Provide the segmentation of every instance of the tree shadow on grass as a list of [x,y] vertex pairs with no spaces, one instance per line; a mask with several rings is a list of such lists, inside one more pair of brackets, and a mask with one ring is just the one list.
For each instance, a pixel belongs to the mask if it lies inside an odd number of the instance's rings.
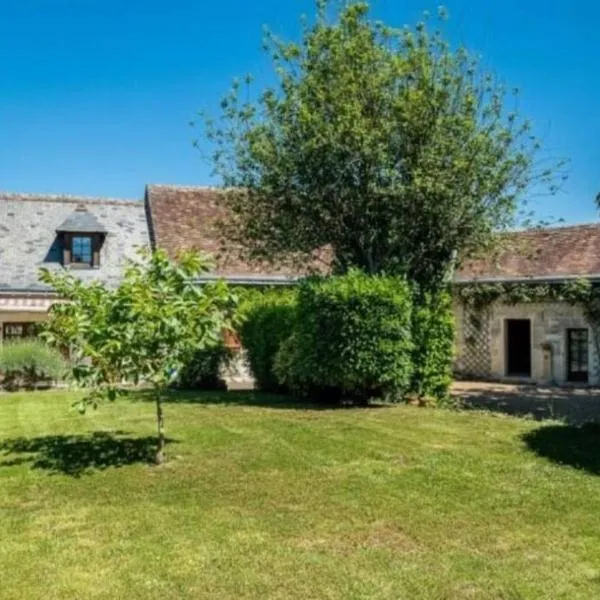
[[[163,402],[172,403],[208,405],[241,406],[261,407],[266,408],[288,410],[326,410],[350,408],[363,408],[367,409],[380,408],[388,405],[378,402],[373,402],[366,405],[347,403],[341,403],[334,398],[329,402],[326,398],[319,402],[308,399],[304,400],[293,396],[246,390],[213,391],[193,390],[171,390],[163,398]],[[145,401],[155,401],[152,392],[148,390],[138,390],[130,392],[130,398]]]
[[[134,464],[153,464],[157,445],[156,438],[152,436],[142,437],[128,437],[126,432],[121,431],[111,432],[96,431],[86,435],[54,435],[31,438],[22,437],[0,440],[0,453],[6,456],[15,454],[19,455],[0,462],[0,467],[24,464],[30,464],[31,468],[48,471],[53,474],[64,474],[77,478],[84,475],[110,468],[117,468]],[[166,442],[172,443],[173,439]]]
[[596,423],[588,423],[581,426],[565,425],[550,425],[538,428],[523,435],[522,439],[531,451],[558,464],[586,471],[595,475],[600,475],[600,425]]

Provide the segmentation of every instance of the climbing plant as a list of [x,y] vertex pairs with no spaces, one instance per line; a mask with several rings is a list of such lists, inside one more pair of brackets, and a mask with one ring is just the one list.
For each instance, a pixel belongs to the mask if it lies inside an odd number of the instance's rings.
[[[590,281],[583,279],[579,279],[570,282],[562,283],[514,282],[505,282],[483,283],[478,282],[457,284],[455,288],[455,294],[464,305],[477,311],[481,311],[495,302],[500,302],[512,305],[520,303],[551,302],[566,302],[572,305],[579,305],[588,311],[588,305],[593,304],[593,299],[597,297],[600,289],[592,285]],[[590,315],[594,309],[590,306]],[[598,317],[600,321],[600,310]]]
[[578,279],[569,282],[559,283],[524,282],[502,282],[484,283],[476,282],[457,284],[455,288],[455,295],[465,308],[471,309],[470,322],[477,328],[481,328],[485,312],[496,302],[512,305],[523,303],[556,302],[565,302],[573,306],[580,306],[590,326],[596,354],[600,358],[600,287],[585,279]]

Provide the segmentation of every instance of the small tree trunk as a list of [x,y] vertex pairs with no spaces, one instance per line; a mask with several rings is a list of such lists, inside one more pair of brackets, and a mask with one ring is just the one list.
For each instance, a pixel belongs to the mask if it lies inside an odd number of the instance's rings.
[[157,465],[163,464],[166,458],[164,453],[165,443],[165,439],[164,418],[162,402],[162,394],[159,390],[156,395],[157,428],[157,449],[155,459]]

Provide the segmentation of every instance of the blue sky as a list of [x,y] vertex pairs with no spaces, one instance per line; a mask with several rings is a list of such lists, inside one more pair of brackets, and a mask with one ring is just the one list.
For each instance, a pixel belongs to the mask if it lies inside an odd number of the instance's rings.
[[[0,56],[2,67],[0,103],[0,190],[140,198],[145,183],[210,184],[210,170],[191,145],[195,134],[188,124],[198,109],[213,109],[233,78],[251,71],[259,82],[270,77],[269,63],[259,48],[263,23],[287,38],[298,37],[300,14],[312,12],[312,0],[225,0],[206,2],[199,0],[0,0]],[[522,88],[521,111],[531,117],[549,152],[571,160],[570,177],[561,196],[534,201],[539,214],[577,222],[597,219],[593,199],[600,187],[600,3],[584,0],[447,0],[451,18],[447,30],[450,38],[482,53],[486,65],[494,69],[508,84]],[[372,4],[375,15],[397,26],[415,22],[425,8],[434,12],[438,3],[425,0],[375,0]]]

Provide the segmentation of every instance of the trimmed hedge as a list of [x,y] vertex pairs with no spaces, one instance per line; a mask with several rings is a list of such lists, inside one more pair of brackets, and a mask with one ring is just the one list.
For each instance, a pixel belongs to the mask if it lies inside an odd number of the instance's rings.
[[225,390],[227,386],[221,375],[221,370],[223,366],[227,365],[232,356],[232,351],[222,343],[213,347],[202,350],[196,352],[178,373],[174,386],[180,389],[197,390]]
[[448,392],[452,381],[452,371],[454,348],[454,317],[452,307],[452,299],[450,293],[444,292],[437,295],[425,294],[416,294],[413,305],[412,332],[414,347],[412,360],[413,364],[413,371],[410,391],[419,397],[440,400],[448,396]]
[[280,382],[298,393],[308,394],[319,399],[334,401],[345,399],[365,402],[374,397],[399,398],[409,387],[411,381],[413,345],[411,339],[411,292],[406,282],[398,278],[366,275],[358,271],[352,271],[346,276],[308,279],[300,284],[294,333],[283,345],[276,359],[276,374]]
[[10,390],[25,388],[31,389],[40,385],[63,379],[67,373],[67,362],[58,351],[39,340],[31,339],[6,341],[0,345],[0,381],[3,388]]
[[279,392],[286,391],[285,386],[280,383],[273,370],[275,357],[281,345],[291,334],[295,319],[295,309],[296,291],[289,289],[276,289],[262,292],[247,293],[243,299],[240,308],[240,315],[241,323],[239,330],[242,345],[245,350],[249,366],[255,380],[256,387],[262,391]]

